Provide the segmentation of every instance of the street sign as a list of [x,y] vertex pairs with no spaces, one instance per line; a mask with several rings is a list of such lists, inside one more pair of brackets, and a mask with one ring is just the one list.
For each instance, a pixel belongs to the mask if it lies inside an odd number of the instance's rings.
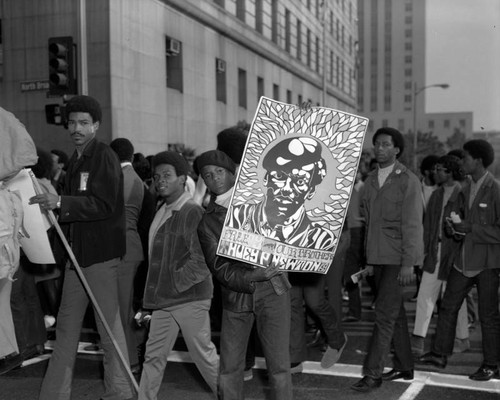
[[49,90],[49,81],[47,80],[42,80],[44,81],[37,80],[39,81],[25,81],[20,83],[20,86],[21,92],[40,91],[45,91]]

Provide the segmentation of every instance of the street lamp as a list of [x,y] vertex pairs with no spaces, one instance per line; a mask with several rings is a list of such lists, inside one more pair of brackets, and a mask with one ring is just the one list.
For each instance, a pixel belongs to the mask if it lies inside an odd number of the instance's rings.
[[418,95],[423,91],[429,88],[438,87],[443,89],[447,89],[450,85],[446,83],[439,84],[435,84],[424,86],[418,89],[417,88],[417,84],[418,83],[414,82],[413,99],[413,134],[414,132],[413,145],[414,154],[413,165],[414,170],[416,173],[418,166],[418,159],[417,155],[418,145],[417,122],[417,104],[416,100]]

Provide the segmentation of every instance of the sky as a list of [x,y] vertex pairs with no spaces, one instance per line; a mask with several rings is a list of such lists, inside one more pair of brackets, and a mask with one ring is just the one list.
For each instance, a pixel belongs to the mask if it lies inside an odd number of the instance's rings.
[[427,46],[426,61],[426,85],[447,83],[451,86],[447,89],[433,88],[425,90],[426,102],[426,112],[473,112],[473,131],[500,130],[500,0],[426,0],[426,41]]

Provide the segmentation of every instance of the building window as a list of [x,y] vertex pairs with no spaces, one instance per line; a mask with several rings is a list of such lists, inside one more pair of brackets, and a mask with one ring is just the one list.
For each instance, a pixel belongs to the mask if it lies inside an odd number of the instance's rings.
[[466,126],[466,120],[464,119],[460,119],[459,124],[460,128],[465,128]]
[[405,50],[407,51],[411,51],[412,49],[412,43],[410,42],[406,42],[405,45]]
[[302,46],[302,35],[301,31],[302,29],[300,20],[297,20],[297,59],[301,60]]
[[405,32],[405,37],[407,38],[411,38],[412,36],[412,30],[410,29],[406,29]]
[[263,0],[255,0],[255,27],[256,31],[260,33],[261,35],[263,32],[263,11],[262,4]]
[[411,90],[412,88],[412,82],[410,81],[406,81],[404,87],[406,88],[404,89]]
[[290,10],[286,9],[285,9],[285,51],[289,53],[290,53],[291,49],[291,17]]
[[226,93],[227,92],[226,85],[226,63],[223,59],[216,58],[216,100],[226,104],[227,100]]
[[302,105],[303,101],[303,97],[300,93],[298,96],[298,104],[299,106]]
[[411,77],[412,75],[412,70],[411,68],[407,68],[406,70],[405,68],[405,76],[407,77]]
[[260,77],[257,77],[257,97],[259,100],[261,96],[264,96],[264,78]]
[[225,6],[225,0],[214,0],[214,3],[218,5],[219,6],[224,8]]
[[279,25],[278,16],[278,1],[276,0],[272,1],[271,16],[272,20],[271,21],[272,27],[272,31],[271,36],[272,34],[272,40],[274,43],[278,43],[278,23]]
[[334,26],[334,15],[333,11],[330,11],[330,34],[334,35],[333,34]]
[[330,69],[329,80],[332,84],[333,83],[334,71],[334,55],[333,51],[330,51]]
[[408,24],[412,24],[412,16],[406,16],[405,19],[405,23]]
[[405,59],[405,63],[410,63],[411,65],[412,61],[412,57],[411,55],[407,55],[403,58]]
[[176,39],[166,36],[166,80],[167,78],[166,87],[177,90],[183,93],[183,79],[182,46],[182,42]]
[[306,62],[307,66],[311,67],[311,33],[310,29],[307,29],[306,38]]
[[293,101],[292,92],[291,90],[287,90],[286,93],[286,99],[287,103],[292,104]]
[[388,120],[386,119],[382,119],[382,127],[386,127],[390,126],[388,124]]
[[273,99],[277,101],[278,101],[280,100],[280,96],[279,91],[280,93],[279,86],[280,85],[274,84],[273,85]]
[[245,22],[245,17],[246,11],[245,4],[246,0],[236,0],[236,17],[242,21]]
[[319,74],[320,70],[320,41],[319,37],[316,37],[316,44],[315,48],[316,58],[315,56],[316,62],[316,70]]
[[430,129],[434,129],[434,120],[429,120],[428,123],[428,128]]
[[398,119],[398,129],[400,132],[404,132],[405,128],[405,120],[403,119]]
[[337,17],[336,22],[336,41],[339,42],[340,40],[340,21]]
[[404,98],[404,102],[407,103],[412,103],[412,95],[405,95]]
[[449,129],[450,127],[450,120],[446,119],[445,118],[444,123],[443,125],[445,129]]
[[406,3],[405,6],[405,11],[410,12],[412,11],[412,3]]
[[238,69],[238,102],[239,106],[246,109],[247,107],[247,82],[246,71],[242,69]]

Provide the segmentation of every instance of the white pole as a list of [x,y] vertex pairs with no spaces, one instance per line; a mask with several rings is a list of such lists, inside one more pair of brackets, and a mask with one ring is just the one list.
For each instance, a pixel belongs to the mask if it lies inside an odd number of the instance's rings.
[[88,95],[88,75],[87,52],[87,37],[86,14],[86,0],[79,0],[78,15],[78,24],[79,32],[78,30],[79,41],[78,39],[79,47],[79,64],[80,68],[79,73],[80,94],[84,95]]

